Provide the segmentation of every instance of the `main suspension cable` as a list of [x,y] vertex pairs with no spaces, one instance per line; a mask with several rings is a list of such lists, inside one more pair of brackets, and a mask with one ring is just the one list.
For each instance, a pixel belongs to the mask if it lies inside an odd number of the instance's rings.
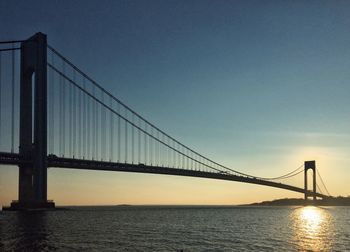
[[302,170],[298,172],[298,170],[302,169],[304,165],[302,165],[297,168],[298,169],[293,170],[293,171],[281,176],[272,178],[266,178],[258,177],[265,180],[276,180],[288,178],[295,176],[301,173],[304,170]]
[[[255,176],[241,172],[220,164],[204,156],[183,144],[178,141],[147,120],[144,118],[105,89],[76,66],[72,63],[60,53],[51,46],[49,44],[48,48],[65,62],[77,72],[89,81],[95,86],[119,104],[118,107],[121,105],[124,109],[130,111],[132,119],[134,115],[145,123],[145,129],[136,125],[134,120],[130,120],[115,111],[112,107],[105,104],[100,104],[103,106],[112,111],[113,110],[118,117],[118,125],[121,118],[137,129],[139,132],[143,132],[145,135],[145,146],[147,146],[147,135],[149,138],[150,145],[153,139],[165,146],[170,150],[175,150],[174,155],[179,154],[185,158],[186,158],[202,165],[205,167],[216,170],[216,171],[223,172],[218,168],[221,168],[242,176],[259,179],[266,180],[273,180],[284,179],[292,177],[297,175],[301,173],[299,170],[302,166],[293,171],[278,177],[268,178],[261,177]],[[147,125],[148,125],[158,133],[172,141],[175,144],[171,145],[168,140],[168,143],[163,141],[149,133],[147,129]],[[73,85],[75,85],[84,92],[95,99],[94,97],[89,94],[78,85],[72,82]],[[120,148],[118,148],[118,159],[120,159]],[[147,155],[147,147],[145,150],[145,162]],[[53,68],[56,72],[60,73],[59,69]],[[149,150],[151,155],[153,155],[151,147]],[[174,162],[178,159],[174,156]],[[120,143],[120,139],[118,139],[118,143]],[[65,78],[69,79],[66,75]],[[179,150],[183,147],[182,151]],[[195,155],[198,158],[194,158]],[[118,132],[120,128],[118,127]],[[127,159],[127,156],[124,158]],[[176,163],[173,164],[176,166]]]

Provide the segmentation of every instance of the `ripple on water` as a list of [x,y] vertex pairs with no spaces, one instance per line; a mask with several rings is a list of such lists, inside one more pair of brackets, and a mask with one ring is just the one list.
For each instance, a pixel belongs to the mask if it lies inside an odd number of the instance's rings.
[[346,251],[350,246],[350,225],[349,208],[287,207],[197,207],[193,208],[187,207],[117,207],[97,208],[75,208],[75,210],[34,213],[20,213],[0,212],[0,251],[180,251],[181,249],[185,252],[202,251],[331,251]]

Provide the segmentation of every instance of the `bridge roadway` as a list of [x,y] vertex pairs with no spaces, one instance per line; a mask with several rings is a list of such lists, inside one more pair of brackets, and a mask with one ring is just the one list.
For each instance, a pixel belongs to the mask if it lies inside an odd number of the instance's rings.
[[[147,173],[156,174],[173,175],[195,177],[207,178],[232,181],[255,184],[278,188],[284,189],[304,194],[305,189],[281,183],[266,180],[256,179],[258,178],[235,175],[223,172],[210,172],[190,170],[175,168],[170,168],[157,166],[153,166],[141,164],[132,164],[112,162],[66,158],[57,157],[50,154],[47,159],[48,167],[58,168],[81,169],[92,170],[115,171],[126,172]],[[27,163],[32,161],[30,160],[23,160],[19,154],[13,153],[0,152],[0,164],[11,165],[18,165],[22,163]],[[316,193],[316,196],[322,198],[328,198],[327,195]],[[308,195],[313,197],[313,192],[308,189]]]

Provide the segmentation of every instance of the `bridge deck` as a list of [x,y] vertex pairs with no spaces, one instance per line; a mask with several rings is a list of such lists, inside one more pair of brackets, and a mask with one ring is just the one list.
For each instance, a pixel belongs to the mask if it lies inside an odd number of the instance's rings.
[[[254,178],[230,174],[226,173],[198,171],[192,170],[181,169],[147,165],[141,164],[132,164],[112,162],[99,161],[68,158],[64,158],[49,156],[48,159],[48,167],[93,170],[113,171],[128,172],[145,173],[184,176],[195,177],[234,181],[255,184],[278,188],[305,194],[305,189],[281,183]],[[21,161],[19,154],[11,153],[6,153],[0,152],[0,164],[17,165],[27,161]],[[315,196],[322,198],[327,198],[328,196],[318,193]],[[308,195],[312,196],[313,192],[309,190]]]

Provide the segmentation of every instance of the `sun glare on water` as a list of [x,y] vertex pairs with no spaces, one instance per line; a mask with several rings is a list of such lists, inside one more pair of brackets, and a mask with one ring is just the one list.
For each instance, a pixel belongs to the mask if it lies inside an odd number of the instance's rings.
[[332,220],[328,210],[319,207],[309,206],[300,208],[296,209],[295,210],[292,215],[293,226],[296,241],[301,250],[322,251],[330,251],[332,247],[331,239],[328,239],[331,232],[332,226]]
[[324,217],[319,209],[315,207],[306,207],[302,209],[300,218],[304,223],[304,225],[308,233],[317,233],[321,227],[320,225],[322,222]]

